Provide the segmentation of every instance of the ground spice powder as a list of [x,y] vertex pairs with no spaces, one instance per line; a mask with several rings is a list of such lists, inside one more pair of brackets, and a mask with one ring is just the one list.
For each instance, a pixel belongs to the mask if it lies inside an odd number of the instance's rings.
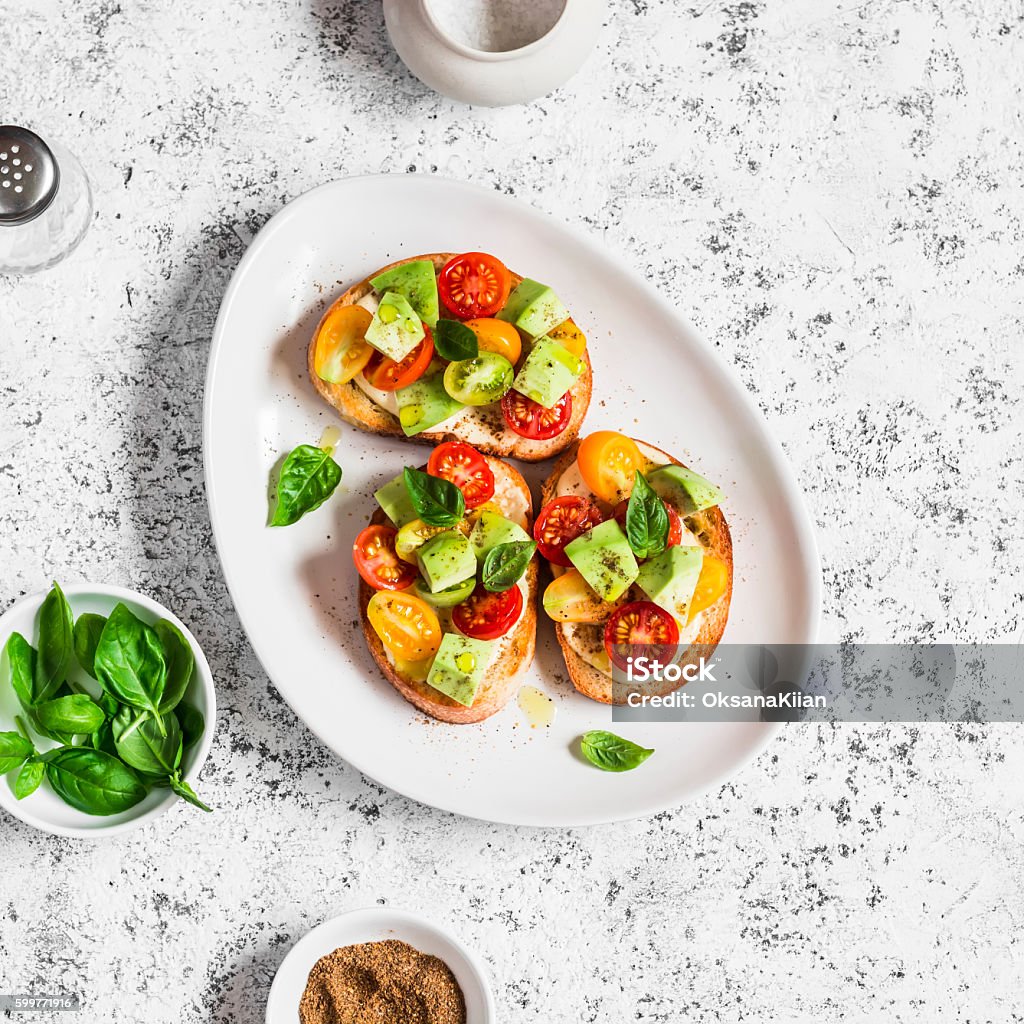
[[440,958],[422,953],[407,943],[395,939],[343,947],[319,959],[310,973],[299,1007],[300,1024],[466,1024],[466,1014],[463,994],[449,967]]

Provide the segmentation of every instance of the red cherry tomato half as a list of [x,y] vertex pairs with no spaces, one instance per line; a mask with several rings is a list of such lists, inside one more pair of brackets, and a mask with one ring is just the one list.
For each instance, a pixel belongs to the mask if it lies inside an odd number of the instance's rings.
[[627,657],[643,656],[666,664],[670,662],[679,640],[678,624],[671,614],[654,603],[647,601],[637,601],[625,605],[615,611],[606,624],[604,635],[605,648],[613,663],[623,671],[627,670]]
[[494,640],[506,634],[518,620],[523,608],[523,596],[518,584],[501,593],[490,593],[479,584],[471,596],[453,609],[452,620],[455,626],[468,637],[483,640]]
[[396,361],[375,350],[363,371],[368,383],[379,390],[391,392],[407,386],[422,377],[429,366],[434,355],[434,346],[429,325],[423,324],[425,335],[421,342],[402,361]]
[[587,499],[571,495],[555,498],[542,508],[534,524],[534,537],[541,555],[554,564],[569,567],[572,563],[563,550],[567,544],[588,530],[602,522],[604,518],[597,506]]
[[502,415],[507,426],[517,434],[531,440],[546,440],[561,434],[569,424],[572,414],[572,401],[569,391],[549,410],[513,389],[506,392],[501,401]]
[[375,524],[367,527],[360,532],[353,545],[353,559],[360,575],[373,589],[393,591],[404,590],[412,584],[418,575],[414,565],[399,558],[395,549],[396,529],[383,524]]
[[[666,547],[678,546],[682,542],[682,522],[677,512],[668,502],[663,502],[669,519],[669,529],[667,537]],[[613,515],[625,532],[626,526],[626,516],[628,505],[628,499],[620,502],[614,509]]]
[[494,256],[478,251],[455,256],[445,264],[438,277],[439,296],[446,309],[454,316],[461,319],[472,319],[492,316],[501,310],[510,294],[511,276],[504,264]]
[[454,484],[462,491],[467,509],[473,509],[487,501],[493,496],[495,488],[494,474],[482,454],[465,442],[455,441],[441,444],[431,453],[426,470],[431,475],[445,479]]

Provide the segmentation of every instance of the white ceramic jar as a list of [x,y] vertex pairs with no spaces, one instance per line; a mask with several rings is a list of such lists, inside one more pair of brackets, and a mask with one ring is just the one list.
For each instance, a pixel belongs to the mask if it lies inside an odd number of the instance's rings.
[[[462,0],[461,5],[448,0],[382,0],[386,23],[393,43],[402,60],[421,81],[446,96],[470,104],[497,106],[524,103],[547,94],[568,80],[579,69],[596,43],[606,12],[606,0],[563,0],[560,12],[558,0]],[[513,41],[513,49],[494,49],[503,39]],[[458,32],[459,7],[466,21],[466,31]],[[522,39],[533,39],[520,45],[514,45]]]

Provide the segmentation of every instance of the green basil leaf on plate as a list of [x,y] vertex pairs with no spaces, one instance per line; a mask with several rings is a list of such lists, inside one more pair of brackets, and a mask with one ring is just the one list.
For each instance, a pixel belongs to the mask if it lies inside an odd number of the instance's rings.
[[104,711],[88,694],[73,693],[66,696],[56,698],[41,704],[35,709],[37,721],[47,732],[80,735],[92,734],[101,727],[106,718]]
[[622,772],[634,769],[644,762],[654,753],[653,749],[644,748],[613,733],[601,730],[592,730],[581,736],[581,747],[584,757],[597,767],[609,772]]
[[21,800],[32,794],[39,787],[46,773],[46,765],[42,760],[32,759],[24,763],[16,778],[13,789],[16,800]]
[[489,550],[485,558],[481,572],[481,581],[485,589],[490,592],[504,592],[517,584],[526,571],[537,547],[535,541],[512,541],[499,544]]
[[167,620],[159,620],[154,628],[161,643],[167,667],[167,676],[164,693],[159,703],[159,714],[164,715],[176,708],[182,699],[192,678],[194,667],[194,655],[191,647],[183,634],[174,624]]
[[36,661],[32,704],[39,704],[53,697],[65,681],[74,656],[74,624],[71,610],[66,598],[58,584],[54,583],[40,607],[39,618],[39,647]]
[[459,321],[448,319],[439,319],[434,330],[434,344],[435,350],[442,358],[452,361],[458,361],[476,357],[479,353],[479,347],[478,340],[474,332]]
[[297,447],[287,456],[280,471],[277,486],[277,500],[269,525],[274,527],[290,525],[298,521],[303,515],[318,508],[333,494],[342,477],[342,470],[332,457],[332,449],[328,450],[305,444]]
[[14,632],[7,640],[4,650],[8,660],[12,686],[21,706],[27,710],[32,707],[34,695],[34,684],[37,656],[36,651],[20,633]]
[[126,811],[143,800],[149,790],[134,770],[115,757],[91,747],[69,747],[65,746],[43,755],[45,761],[47,778],[56,793],[69,805],[85,813],[93,815],[108,815]]
[[107,621],[105,616],[93,613],[84,613],[75,621],[73,636],[73,643],[76,659],[83,670],[87,672],[90,677],[97,678],[95,668],[95,655],[100,636]]
[[418,517],[427,525],[441,527],[455,526],[465,515],[465,499],[460,489],[449,481],[407,466],[403,472],[406,487]]
[[647,558],[659,554],[666,546],[670,526],[668,514],[662,500],[651,487],[642,473],[636,471],[634,486],[628,502],[626,516],[626,535],[631,548],[638,557]]
[[100,637],[96,652],[95,663],[99,681],[109,693],[123,703],[156,715],[166,686],[167,668],[160,640],[155,630],[141,621],[123,603],[119,603],[109,617]]
[[13,731],[9,732],[0,732],[0,774],[4,774],[18,767],[36,752],[32,743],[18,732]]

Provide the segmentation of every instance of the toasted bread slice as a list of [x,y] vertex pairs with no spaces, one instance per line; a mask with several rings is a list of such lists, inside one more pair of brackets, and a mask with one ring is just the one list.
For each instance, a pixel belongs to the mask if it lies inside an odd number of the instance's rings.
[[[347,423],[381,436],[393,436],[420,443],[433,444],[453,440],[465,440],[486,454],[499,457],[512,457],[530,462],[540,461],[555,456],[576,439],[590,403],[592,390],[592,371],[588,353],[584,353],[585,370],[570,389],[573,407],[569,424],[561,434],[549,440],[534,441],[520,436],[506,427],[498,405],[469,409],[461,415],[465,418],[448,430],[427,431],[410,438],[406,437],[397,418],[371,400],[355,383],[333,384],[322,380],[314,370],[315,342],[324,320],[336,307],[355,304],[373,291],[369,278],[350,288],[327,309],[312,336],[307,353],[308,372],[315,388]],[[438,270],[456,254],[438,253],[410,257],[390,264],[375,272],[372,277],[405,263],[429,259]],[[464,423],[473,423],[472,435],[467,437],[461,428]],[[512,272],[512,287],[517,286],[523,278]]]
[[[536,557],[530,563],[525,577],[524,612],[515,627],[497,642],[500,646],[470,708],[458,703],[424,682],[420,682],[402,673],[389,661],[386,650],[368,618],[367,607],[374,590],[360,578],[359,601],[361,623],[369,650],[386,678],[405,699],[434,718],[456,724],[478,723],[502,709],[516,690],[520,680],[531,664],[535,650],[538,561]],[[532,527],[532,498],[525,480],[515,468],[495,458],[485,457],[495,477],[495,496],[491,500],[529,532]],[[515,495],[526,510],[525,517],[514,513],[510,495]],[[379,507],[371,519],[374,524],[388,521]]]
[[[718,505],[685,519],[685,524],[701,541],[708,553],[721,559],[729,568],[729,580],[727,590],[716,603],[704,611],[700,630],[680,664],[696,663],[700,656],[709,657],[721,639],[727,622],[733,582],[733,557],[731,537],[726,520]],[[589,663],[569,644],[569,628],[580,630],[588,642],[602,649],[604,624],[582,624],[554,622],[555,630],[571,680],[578,691],[586,696],[603,703],[625,703],[624,698],[614,700],[612,678]],[[559,479],[576,458],[578,444],[574,444],[559,459],[541,489],[541,507],[555,497]],[[678,689],[684,682],[674,684],[667,681],[656,686],[652,684],[645,686],[644,693],[664,695]],[[647,442],[635,440],[663,456],[666,463],[683,464],[678,460]]]

